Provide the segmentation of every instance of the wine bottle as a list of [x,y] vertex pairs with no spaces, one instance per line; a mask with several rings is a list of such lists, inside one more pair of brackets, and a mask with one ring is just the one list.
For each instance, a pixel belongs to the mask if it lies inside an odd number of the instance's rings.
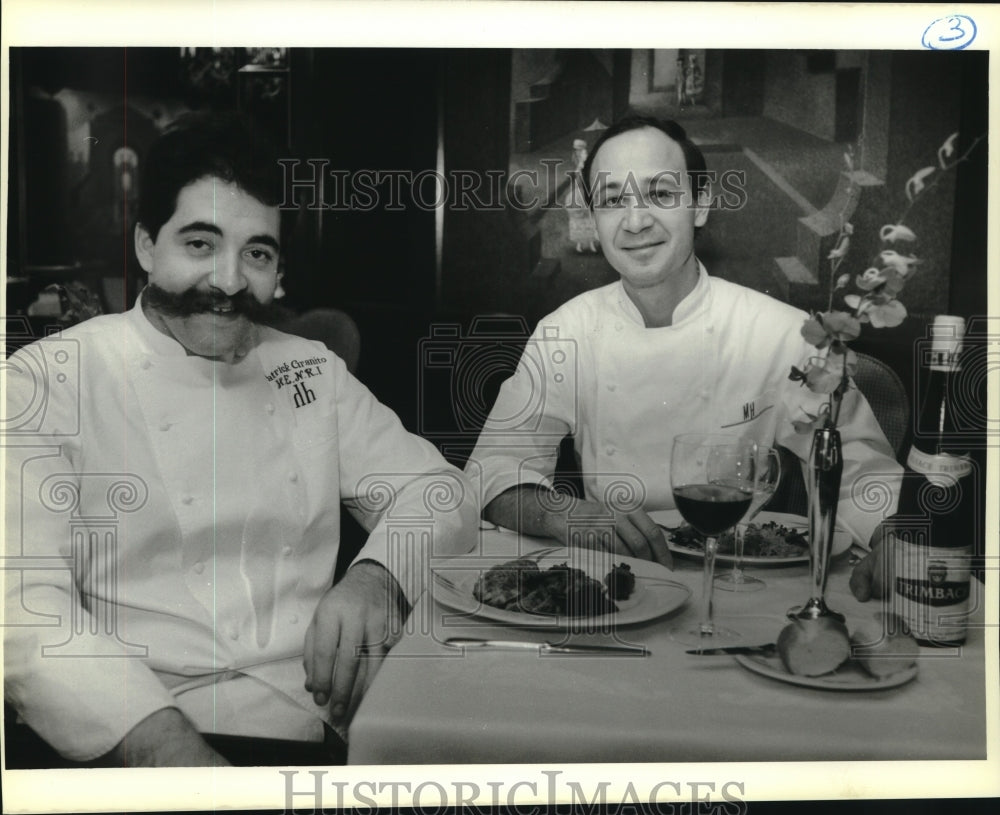
[[972,462],[967,453],[956,452],[957,430],[955,420],[958,376],[965,324],[962,317],[938,315],[932,324],[930,353],[926,361],[924,383],[911,446],[907,458],[898,511],[889,528],[893,539],[893,605],[899,620],[922,645],[956,646],[965,641],[970,592],[970,567],[976,520]]

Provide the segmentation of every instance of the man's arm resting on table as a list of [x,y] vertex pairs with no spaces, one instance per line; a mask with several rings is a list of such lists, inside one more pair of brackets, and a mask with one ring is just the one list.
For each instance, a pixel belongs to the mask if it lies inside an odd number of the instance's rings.
[[[483,508],[483,518],[491,523],[529,535],[552,538],[567,544],[567,524],[570,502],[575,500],[564,494],[556,494],[554,490],[538,484],[521,484],[508,489],[498,495]],[[553,506],[565,507],[554,511]]]
[[[602,528],[602,517],[611,518],[611,510],[597,502],[579,499],[538,484],[522,484],[510,488],[495,497],[483,510],[484,520],[529,535],[553,538],[568,546],[577,544],[570,539],[570,519],[588,517],[594,519],[594,527]],[[672,557],[661,529],[643,510],[638,510],[628,513],[614,512],[615,538],[607,549],[616,553],[657,562],[672,568]],[[573,531],[579,532],[579,523],[573,523]]]
[[177,708],[163,708],[140,721],[111,752],[110,756],[116,765],[131,767],[181,767],[204,766],[229,766],[229,762],[211,748],[194,727]]

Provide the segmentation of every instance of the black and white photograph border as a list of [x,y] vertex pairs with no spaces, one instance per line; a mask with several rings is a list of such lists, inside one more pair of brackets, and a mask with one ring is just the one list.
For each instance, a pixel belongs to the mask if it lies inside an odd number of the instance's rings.
[[[983,758],[911,762],[906,754],[880,761],[707,761],[649,755],[639,763],[454,764],[172,769],[9,769],[11,744],[4,744],[3,812],[254,810],[317,812],[345,808],[536,812],[542,805],[676,813],[790,811],[794,801],[840,802],[846,812],[889,806],[888,812],[987,811],[1000,795],[1000,719],[998,437],[1000,302],[994,280],[1000,267],[1000,213],[988,204],[999,174],[986,139],[1000,124],[998,105],[987,110],[986,90],[1000,85],[1000,8],[989,5],[530,2],[367,2],[231,0],[137,3],[10,0],[4,3],[2,74],[4,340],[8,354],[55,325],[132,305],[144,276],[133,254],[122,260],[122,241],[135,222],[126,194],[145,145],[178,114],[204,106],[238,107],[290,151],[282,164],[295,247],[282,280],[289,323],[334,348],[373,393],[459,467],[471,453],[502,378],[512,372],[536,322],[572,297],[618,279],[603,258],[576,184],[583,150],[624,110],[677,118],[708,158],[712,199],[697,253],[713,273],[811,311],[825,308],[830,256],[844,245],[827,213],[868,195],[871,214],[854,237],[861,258],[863,226],[877,234],[913,190],[911,173],[938,161],[947,136],[964,124],[982,128],[959,141],[982,176],[942,185],[947,202],[925,215],[920,273],[904,294],[910,318],[874,350],[914,388],[923,374],[911,367],[931,316],[948,308],[970,315],[981,363],[967,397],[973,426],[967,432],[983,500],[984,550],[979,552],[985,665]],[[58,105],[72,114],[58,142],[30,128],[27,99],[52,99],[67,85]],[[569,73],[574,116],[538,103]],[[136,150],[105,152],[99,140],[127,125]],[[859,139],[867,123],[878,120],[894,137]],[[18,551],[4,538],[4,572],[15,571]],[[845,162],[862,189],[843,181]],[[892,72],[912,78],[893,91]],[[852,694],[843,694],[844,716],[852,716]]]

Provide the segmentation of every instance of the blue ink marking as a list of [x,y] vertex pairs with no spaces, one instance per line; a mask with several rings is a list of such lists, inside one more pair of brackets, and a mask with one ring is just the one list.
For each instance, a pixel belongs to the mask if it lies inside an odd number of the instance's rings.
[[977,27],[973,19],[966,15],[953,15],[935,20],[925,29],[922,39],[922,45],[926,48],[933,50],[962,50],[973,42],[977,33]]

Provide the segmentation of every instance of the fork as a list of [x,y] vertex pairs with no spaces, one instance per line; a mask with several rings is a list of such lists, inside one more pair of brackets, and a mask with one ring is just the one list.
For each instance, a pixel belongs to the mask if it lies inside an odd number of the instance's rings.
[[452,580],[440,572],[434,570],[432,573],[435,582],[439,583],[445,587],[457,592],[461,591],[460,587]]

